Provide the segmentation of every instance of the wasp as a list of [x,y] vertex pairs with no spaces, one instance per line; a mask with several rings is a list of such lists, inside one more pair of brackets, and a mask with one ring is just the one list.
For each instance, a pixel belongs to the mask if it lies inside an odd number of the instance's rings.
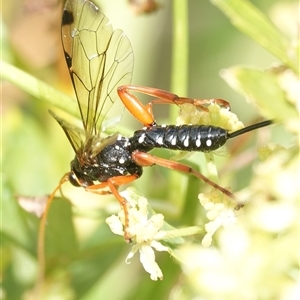
[[[144,167],[156,165],[176,170],[193,175],[230,197],[234,197],[232,193],[213,182],[188,165],[154,156],[148,152],[155,148],[161,148],[177,150],[210,152],[219,148],[229,139],[245,133],[272,124],[271,120],[264,121],[233,132],[216,126],[200,125],[158,125],[155,120],[152,109],[153,104],[171,104],[180,105],[188,103],[205,110],[208,100],[186,98],[180,97],[170,92],[154,88],[130,85],[133,69],[133,52],[129,40],[121,30],[113,30],[109,20],[97,6],[88,0],[67,0],[64,8],[62,20],[62,41],[65,58],[76,96],[82,122],[83,130],[76,129],[51,111],[52,116],[56,119],[64,131],[75,153],[75,157],[71,163],[71,170],[63,176],[58,186],[51,195],[41,221],[39,251],[40,261],[43,260],[43,236],[47,213],[51,202],[55,194],[64,182],[68,181],[75,186],[84,188],[88,191],[100,194],[113,194],[120,204],[125,213],[125,229],[128,224],[128,214],[127,201],[118,193],[118,187],[129,183],[137,179],[142,175]],[[121,112],[115,104],[119,98],[128,111],[139,121],[143,124],[143,128],[137,131],[129,138],[116,133],[107,137],[103,135],[104,121],[114,115],[120,116]],[[145,94],[156,98],[145,105],[132,92]],[[229,108],[229,104],[226,100],[214,99],[216,103]],[[124,229],[126,240],[131,240]]]

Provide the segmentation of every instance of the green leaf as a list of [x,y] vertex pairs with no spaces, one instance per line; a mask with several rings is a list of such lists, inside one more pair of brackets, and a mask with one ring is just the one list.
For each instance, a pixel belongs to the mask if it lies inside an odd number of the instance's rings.
[[183,275],[179,265],[173,261],[170,257],[166,256],[166,253],[159,256],[162,258],[158,260],[158,264],[163,271],[164,278],[162,282],[157,281],[151,281],[144,276],[139,278],[140,281],[137,289],[132,290],[130,294],[125,298],[129,300],[134,299],[152,300],[153,299],[168,299],[174,290],[174,283],[178,281]]
[[[111,233],[107,225],[108,224],[101,223],[95,230],[94,234],[90,237],[87,242],[81,245],[81,250],[77,258],[70,264],[69,268],[72,279],[72,286],[78,298],[89,299],[94,299],[94,288],[98,294],[98,285],[105,277],[105,279],[110,276],[108,275],[116,269],[116,264],[120,259],[121,268],[125,268],[128,267],[125,262],[124,249],[127,245],[124,241],[123,237],[117,237]],[[92,294],[91,298],[88,297]]]
[[297,73],[299,72],[298,68],[299,64],[299,57],[292,58],[290,55],[291,49],[291,43],[273,23],[262,12],[249,2],[244,0],[210,0],[215,5],[227,15],[234,26],[242,32],[246,34],[285,64]]
[[53,267],[53,263],[59,259],[59,265],[68,261],[75,257],[78,253],[78,246],[74,228],[73,224],[72,215],[71,204],[65,199],[55,198],[50,207],[47,219],[46,226],[45,249],[46,255],[48,262],[51,261],[51,267]]
[[297,112],[292,104],[288,101],[284,92],[278,82],[275,74],[268,72],[264,72],[259,70],[242,67],[233,67],[222,72],[222,76],[229,85],[234,89],[246,97],[251,101],[258,106],[266,118],[274,118],[278,121],[291,118],[297,118]]
[[36,246],[37,228],[38,220],[34,215],[30,214],[25,211],[19,206],[17,201],[15,197],[13,197],[11,189],[8,182],[4,181],[3,185],[1,207],[2,216],[1,221],[1,236],[8,240],[10,245],[14,245],[18,248],[25,250],[29,255],[33,256],[36,250]]

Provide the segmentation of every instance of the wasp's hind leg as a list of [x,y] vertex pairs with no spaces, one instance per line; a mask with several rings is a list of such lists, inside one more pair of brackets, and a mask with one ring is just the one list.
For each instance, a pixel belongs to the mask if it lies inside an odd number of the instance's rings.
[[239,203],[236,198],[231,192],[212,181],[199,172],[187,165],[181,163],[158,157],[154,156],[150,154],[138,151],[134,151],[132,157],[136,163],[144,167],[156,165],[159,165],[163,167],[179,171],[185,173],[193,175],[200,179],[207,184],[218,190],[223,194],[229,197],[237,202],[236,209],[243,207],[243,204]]
[[[153,104],[171,104],[180,105],[188,103],[191,104],[204,111],[208,111],[207,106],[213,103],[215,103],[222,107],[226,108],[230,110],[230,104],[226,101],[222,99],[196,99],[180,97],[177,95],[167,91],[159,89],[148,87],[128,85],[118,87],[118,93],[120,98],[127,109],[132,115],[146,127],[150,127],[156,124],[152,108]],[[137,92],[151,96],[156,98],[151,101],[145,105],[134,95],[130,92],[132,91]]]

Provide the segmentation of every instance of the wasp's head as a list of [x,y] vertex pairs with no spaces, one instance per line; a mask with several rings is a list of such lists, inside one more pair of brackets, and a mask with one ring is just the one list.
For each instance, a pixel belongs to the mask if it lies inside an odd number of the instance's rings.
[[69,174],[69,180],[72,185],[79,187],[83,187],[85,188],[89,186],[94,185],[93,179],[89,174],[91,170],[88,169],[90,168],[82,168],[76,156],[75,158],[71,163],[71,171]]

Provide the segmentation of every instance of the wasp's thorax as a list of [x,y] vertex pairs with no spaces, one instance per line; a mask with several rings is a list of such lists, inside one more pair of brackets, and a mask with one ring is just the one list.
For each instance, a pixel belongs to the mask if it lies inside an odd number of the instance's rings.
[[132,158],[132,152],[137,149],[131,144],[129,139],[122,136],[119,134],[114,142],[105,146],[98,154],[94,156],[83,153],[79,156],[75,156],[74,160],[71,163],[71,172],[69,178],[70,181],[73,185],[78,186],[87,187],[93,185],[95,181],[101,182],[105,182],[113,177],[130,175],[131,174],[137,174],[139,177],[142,173],[142,167],[135,163]]

